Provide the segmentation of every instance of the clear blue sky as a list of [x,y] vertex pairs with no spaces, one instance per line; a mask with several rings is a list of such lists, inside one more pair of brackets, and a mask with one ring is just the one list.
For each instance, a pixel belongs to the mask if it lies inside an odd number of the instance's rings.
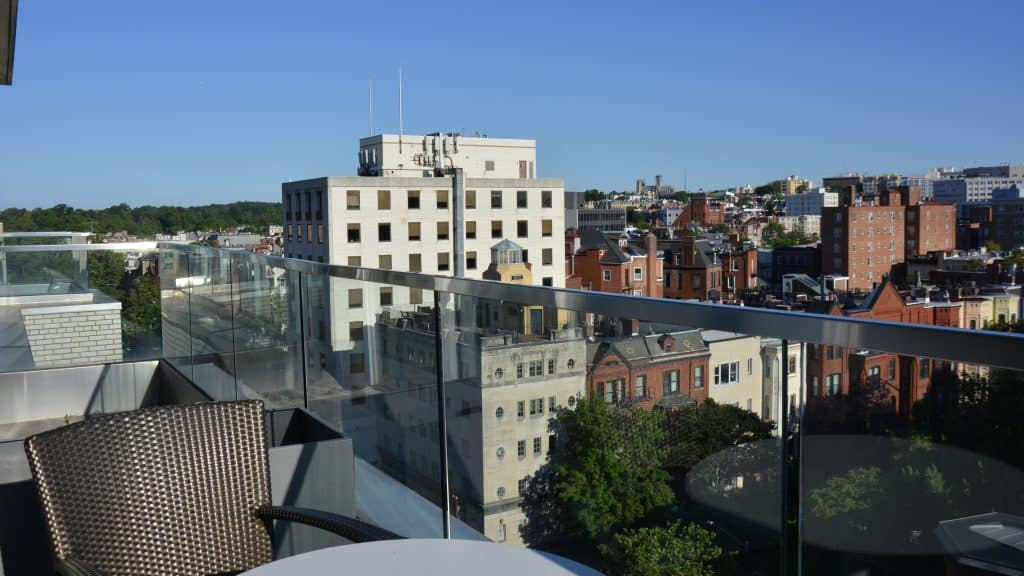
[[280,199],[280,181],[318,176],[355,174],[357,139],[367,133],[367,75],[374,75],[375,132],[397,132],[397,66],[404,66],[406,133],[461,130],[537,140],[539,175],[564,178],[567,188],[625,189],[639,176],[653,182],[655,172],[679,187],[686,171],[689,188],[757,184],[792,173],[816,179],[843,171],[916,173],[938,165],[1024,162],[1024,2],[865,1],[749,2],[415,2],[113,1],[98,2],[20,2],[14,86],[0,88],[0,207],[178,204]]

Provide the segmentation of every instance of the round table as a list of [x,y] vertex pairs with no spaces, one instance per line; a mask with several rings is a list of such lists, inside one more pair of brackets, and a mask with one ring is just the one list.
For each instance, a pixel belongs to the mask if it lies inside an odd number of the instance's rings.
[[481,541],[436,539],[404,539],[355,544],[327,548],[278,560],[243,573],[248,576],[314,576],[334,574],[359,576],[416,574],[442,576],[487,574],[488,576],[601,575],[597,571],[570,560],[552,554],[514,546]]

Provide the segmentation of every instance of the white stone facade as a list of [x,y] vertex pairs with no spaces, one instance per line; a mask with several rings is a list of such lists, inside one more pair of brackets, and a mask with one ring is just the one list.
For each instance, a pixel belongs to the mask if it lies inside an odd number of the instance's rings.
[[824,207],[838,207],[838,194],[835,192],[830,192],[823,188],[815,190],[787,196],[785,200],[786,204],[786,217],[801,216],[820,216]]
[[701,335],[711,352],[709,373],[710,379],[709,398],[720,404],[733,405],[762,415],[763,392],[762,363],[760,356],[761,344],[761,337],[714,330],[702,330]]

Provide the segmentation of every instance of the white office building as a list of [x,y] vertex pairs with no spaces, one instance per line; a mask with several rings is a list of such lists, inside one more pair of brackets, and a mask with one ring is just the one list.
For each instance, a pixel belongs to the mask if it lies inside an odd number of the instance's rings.
[[[479,279],[490,263],[490,247],[505,238],[522,246],[524,259],[531,264],[533,284],[560,287],[565,286],[564,221],[564,181],[536,178],[536,143],[532,140],[463,137],[454,133],[422,136],[379,135],[360,139],[357,176],[316,178],[282,183],[285,256],[332,264],[456,276]],[[361,335],[362,327],[374,324],[376,312],[385,307],[412,309],[421,304],[432,304],[432,296],[415,289],[376,285],[334,278],[327,287],[313,287],[312,303],[323,307],[331,322],[311,327],[318,341],[329,343],[321,361],[338,373],[350,375],[353,389],[373,380],[365,372],[366,341]]]
[[937,180],[932,185],[934,201],[941,203],[954,204],[960,209],[963,205],[980,204],[988,204],[992,199],[992,193],[993,189],[1008,188],[1012,186],[1024,187],[1024,176],[1013,176],[1009,177],[980,177]]
[[829,191],[825,188],[818,188],[818,189],[797,194],[787,196],[785,200],[786,204],[786,215],[791,217],[794,216],[820,216],[821,212],[824,207],[838,207],[838,193]]

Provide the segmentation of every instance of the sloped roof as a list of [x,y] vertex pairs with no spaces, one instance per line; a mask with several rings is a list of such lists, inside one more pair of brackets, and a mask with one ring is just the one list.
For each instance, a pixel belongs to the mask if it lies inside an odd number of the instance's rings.
[[493,250],[523,250],[522,246],[508,239],[503,239],[502,241],[496,244],[489,249]]

